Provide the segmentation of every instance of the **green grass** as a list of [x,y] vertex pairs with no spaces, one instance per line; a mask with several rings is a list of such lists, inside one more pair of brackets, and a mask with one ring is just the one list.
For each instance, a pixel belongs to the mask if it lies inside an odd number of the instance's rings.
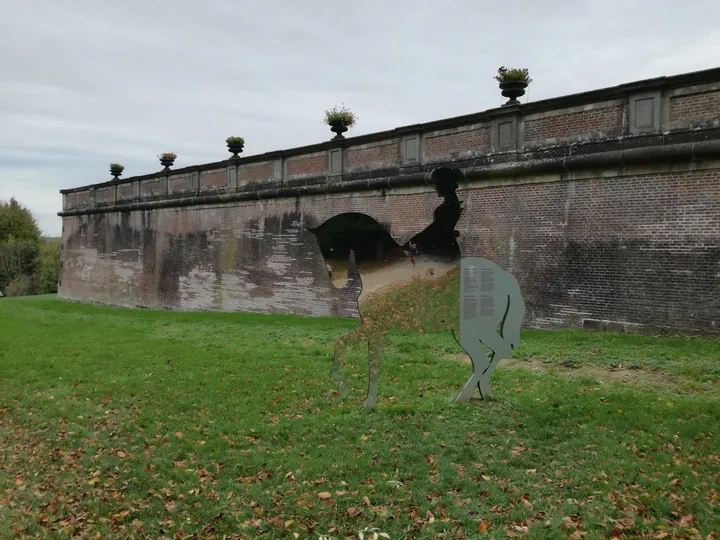
[[398,331],[390,336],[376,412],[358,415],[366,384],[365,345],[352,345],[345,363],[351,398],[338,404],[329,375],[333,341],[355,325],[355,321],[229,314],[136,311],[65,303],[46,297],[0,300],[0,538],[47,536],[166,538],[316,538],[324,532],[341,539],[367,527],[377,527],[394,538],[485,537],[579,538],[704,536],[720,531],[720,392],[717,387],[720,341],[683,338],[656,338],[575,332],[527,331],[515,355],[520,363],[543,357],[555,365],[630,366],[685,379],[703,390],[691,393],[676,385],[618,384],[596,376],[568,377],[562,372],[499,368],[493,378],[495,400],[452,406],[449,402],[469,374],[469,366],[456,361],[460,350],[448,333],[432,335]]

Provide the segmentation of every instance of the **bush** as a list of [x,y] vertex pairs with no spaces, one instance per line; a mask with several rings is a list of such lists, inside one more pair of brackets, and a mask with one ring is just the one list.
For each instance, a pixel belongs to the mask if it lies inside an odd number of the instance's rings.
[[27,275],[19,275],[5,288],[5,296],[10,297],[25,296],[32,295],[34,288],[32,278]]
[[503,66],[498,69],[498,74],[494,78],[500,83],[512,81],[521,81],[530,84],[532,80],[529,75],[529,72],[527,68],[520,69],[514,68],[507,68]]
[[226,143],[229,145],[244,145],[245,142],[243,137],[233,136],[226,138]]
[[345,127],[351,127],[358,121],[358,117],[343,105],[344,106],[337,107],[337,106],[325,111],[325,121],[329,126],[334,122],[342,122]]

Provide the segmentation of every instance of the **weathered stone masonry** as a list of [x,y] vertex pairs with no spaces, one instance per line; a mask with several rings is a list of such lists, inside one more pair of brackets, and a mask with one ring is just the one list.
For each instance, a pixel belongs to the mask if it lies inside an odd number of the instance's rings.
[[402,242],[430,223],[438,198],[428,180],[430,170],[441,165],[463,168],[467,182],[458,190],[465,210],[458,226],[463,254],[489,257],[518,276],[527,302],[527,327],[579,327],[608,320],[613,328],[635,325],[720,333],[720,68],[683,75],[649,80],[348,139],[87,186],[63,191],[63,248],[59,297],[83,301],[182,310],[227,310],[357,317],[356,309],[331,286],[315,238],[305,229],[343,211],[365,212],[381,222]]

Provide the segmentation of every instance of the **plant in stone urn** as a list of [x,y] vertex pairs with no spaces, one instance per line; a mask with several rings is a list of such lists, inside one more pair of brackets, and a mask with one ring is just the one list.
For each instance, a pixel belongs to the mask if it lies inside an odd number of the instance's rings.
[[337,106],[325,111],[325,121],[336,135],[333,139],[344,139],[343,133],[357,122],[358,117],[343,105],[337,108]]
[[117,180],[124,170],[124,166],[120,164],[116,163],[111,163],[110,166],[110,172],[114,178],[116,180]]
[[242,137],[231,136],[226,139],[228,149],[233,155],[231,159],[239,159],[238,153],[242,153],[244,146],[244,138]]
[[514,68],[507,68],[503,66],[498,69],[498,73],[494,78],[499,82],[499,86],[502,90],[502,95],[506,97],[510,98],[503,106],[520,104],[517,98],[525,94],[525,89],[532,81],[527,68],[520,69]]
[[161,163],[164,167],[163,171],[169,171],[171,166],[172,166],[174,161],[177,157],[176,153],[171,152],[167,153],[163,153],[158,156]]

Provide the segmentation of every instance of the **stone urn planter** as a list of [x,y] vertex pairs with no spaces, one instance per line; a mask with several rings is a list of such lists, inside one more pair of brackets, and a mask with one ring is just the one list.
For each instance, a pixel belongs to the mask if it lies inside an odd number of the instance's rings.
[[518,98],[525,94],[525,90],[532,81],[527,68],[520,69],[516,68],[507,68],[503,66],[498,69],[498,74],[494,77],[498,82],[501,90],[501,94],[510,99],[502,106],[520,105]]
[[332,131],[337,135],[331,140],[339,140],[345,138],[343,134],[359,120],[356,115],[343,105],[340,107],[335,107],[332,109],[325,111],[325,123],[329,125]]
[[233,155],[232,155],[231,159],[239,159],[239,154],[243,152],[244,146],[244,139],[241,137],[227,137],[226,141],[228,149]]
[[114,180],[118,180],[120,176],[123,172],[124,170],[124,166],[120,164],[112,163],[114,164],[110,164],[110,172],[113,177]]
[[342,120],[334,120],[329,123],[332,132],[336,133],[335,137],[333,137],[333,140],[341,139],[345,138],[343,134],[348,131],[348,128]]
[[173,164],[177,156],[175,153],[164,153],[158,156],[161,164],[164,168],[163,171],[170,171],[170,168]]
[[528,85],[528,82],[524,81],[506,81],[500,83],[501,93],[504,97],[510,98],[503,106],[517,105],[521,102],[516,98],[523,96]]

